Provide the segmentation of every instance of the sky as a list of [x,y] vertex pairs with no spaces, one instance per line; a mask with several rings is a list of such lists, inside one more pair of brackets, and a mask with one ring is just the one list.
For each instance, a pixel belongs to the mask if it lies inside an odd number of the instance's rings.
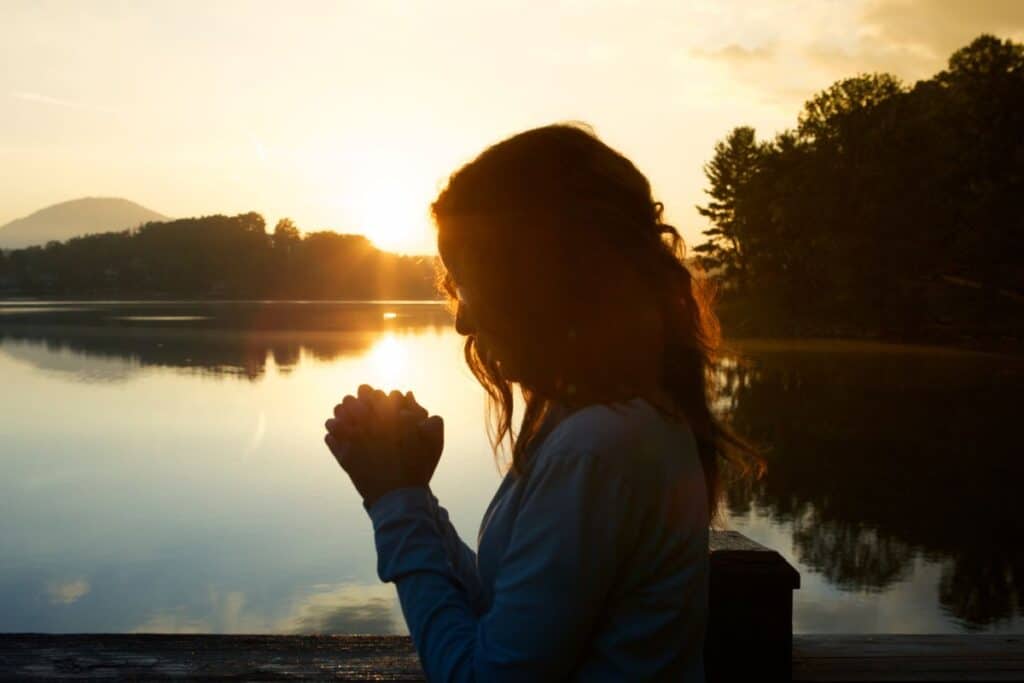
[[888,71],[910,84],[942,69],[949,54],[983,32],[1024,41],[1024,0],[750,0],[614,2],[603,0],[500,2],[477,0],[288,2],[47,0],[0,0],[0,225],[59,201],[88,196],[122,196],[171,217],[259,211],[269,224],[288,216],[302,229],[365,233],[380,246],[405,253],[435,252],[427,206],[453,171],[491,144],[528,128],[560,121],[584,121],[646,174],[667,215],[692,247],[705,224],[693,206],[705,202],[703,169],[717,141],[736,125],[753,125],[762,138],[794,125],[803,102],[835,81],[861,72]]

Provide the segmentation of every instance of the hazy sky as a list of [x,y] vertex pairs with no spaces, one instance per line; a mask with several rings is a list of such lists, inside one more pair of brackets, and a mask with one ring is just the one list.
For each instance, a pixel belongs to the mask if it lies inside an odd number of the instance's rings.
[[324,228],[368,233],[384,246],[412,252],[434,251],[425,208],[450,172],[492,142],[529,127],[567,119],[588,121],[604,140],[630,157],[650,178],[671,219],[692,245],[703,225],[692,205],[704,201],[702,169],[716,141],[734,125],[753,124],[764,137],[793,124],[802,101],[839,78],[865,71],[889,71],[912,83],[941,69],[949,53],[982,32],[1024,40],[1024,0],[794,0],[619,2],[366,1],[344,2],[28,1],[0,0],[0,224],[60,201],[85,196],[123,196],[172,217],[256,210],[272,224],[287,215],[305,230]]

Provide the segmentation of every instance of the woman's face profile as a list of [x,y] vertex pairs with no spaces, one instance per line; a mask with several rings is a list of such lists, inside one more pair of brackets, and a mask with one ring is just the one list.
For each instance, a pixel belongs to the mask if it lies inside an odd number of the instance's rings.
[[456,286],[457,308],[455,324],[456,331],[463,336],[468,336],[476,333],[477,329],[475,321],[473,320],[471,311],[464,288]]
[[507,379],[514,379],[516,364],[503,335],[492,332],[486,325],[481,325],[477,314],[481,302],[464,286],[456,286],[457,304],[455,327],[459,334],[473,338],[479,353],[482,357],[493,359]]
[[[494,361],[507,379],[514,379],[518,365],[508,339],[508,335],[495,328],[495,322],[487,317],[484,305],[475,289],[463,281],[458,280],[455,289],[456,301],[455,328],[458,334],[472,338],[480,356]],[[456,267],[451,273],[466,272]],[[449,268],[457,264],[449,263]]]

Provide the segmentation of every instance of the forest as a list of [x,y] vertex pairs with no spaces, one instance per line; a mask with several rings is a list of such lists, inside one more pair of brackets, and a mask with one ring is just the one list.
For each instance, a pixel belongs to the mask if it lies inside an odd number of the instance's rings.
[[22,295],[94,298],[297,299],[436,299],[434,258],[402,256],[379,250],[365,237],[320,230],[303,235],[290,219],[281,219],[269,234],[262,216],[253,212],[232,216],[218,215],[144,224],[132,230],[90,235],[0,254],[0,290]]
[[945,70],[910,87],[888,74],[864,74],[838,81],[806,102],[794,128],[760,141],[752,127],[738,126],[716,144],[713,157],[704,167],[709,201],[697,209],[708,221],[704,242],[693,247],[695,259],[715,280],[724,330],[739,335],[848,336],[906,339],[1022,338],[1024,318],[1024,45],[984,34],[950,56]]

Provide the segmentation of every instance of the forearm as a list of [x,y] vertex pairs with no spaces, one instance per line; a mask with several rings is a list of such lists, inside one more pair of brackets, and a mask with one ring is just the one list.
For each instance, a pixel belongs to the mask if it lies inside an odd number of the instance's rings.
[[451,578],[432,572],[409,573],[395,582],[404,616],[427,679],[431,681],[468,683],[477,679],[474,669],[474,653],[478,645],[477,636],[478,620],[463,591]]
[[475,681],[472,669],[473,653],[477,643],[477,618],[462,577],[458,576],[449,557],[444,536],[439,528],[434,499],[426,488],[409,488],[392,491],[378,499],[368,511],[373,521],[378,557],[378,573],[381,580],[395,583],[404,616],[428,679],[440,681]]
[[476,615],[479,616],[483,612],[482,597],[482,588],[478,569],[476,553],[464,542],[451,522],[447,511],[431,492],[430,499],[432,504],[434,516],[449,561],[456,576],[465,590]]
[[395,583],[404,616],[428,681],[489,681],[551,680],[564,678],[576,663],[585,634],[590,632],[604,590],[603,579],[595,583],[595,578],[613,571],[611,558],[592,552],[601,548],[596,535],[584,543],[571,534],[580,527],[579,521],[540,505],[537,518],[529,519],[519,537],[523,542],[511,544],[495,586],[494,604],[484,613],[477,613],[462,582],[455,573],[434,513],[434,503],[428,488],[400,488],[385,495],[369,510],[374,526],[380,580]]

